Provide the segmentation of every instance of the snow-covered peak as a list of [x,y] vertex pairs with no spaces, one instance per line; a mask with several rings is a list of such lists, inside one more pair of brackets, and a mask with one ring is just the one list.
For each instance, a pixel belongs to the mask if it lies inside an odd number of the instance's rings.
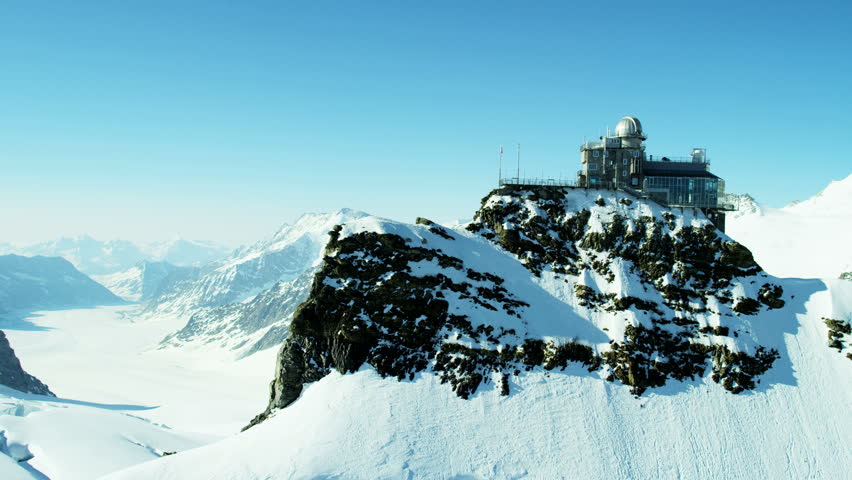
[[727,215],[727,233],[752,250],[758,262],[771,274],[788,277],[819,278],[837,278],[852,261],[852,251],[849,247],[849,240],[852,236],[852,174],[842,180],[831,182],[823,191],[804,201],[795,203],[779,209],[760,208],[750,210],[741,206],[740,211]]
[[749,194],[727,194],[725,201],[731,204],[735,207],[735,211],[731,212],[727,215],[728,219],[756,215],[763,215],[766,209],[761,205]]
[[[295,248],[300,245],[312,250],[320,249],[325,245],[329,231],[336,225],[343,224],[361,218],[371,216],[364,212],[345,208],[333,213],[307,213],[302,215],[292,224],[283,224],[272,236],[253,245],[237,250],[229,257],[223,260],[216,265],[217,270],[224,271],[243,263],[255,260],[260,257],[273,253]],[[321,257],[316,253],[314,263]]]
[[197,274],[186,280],[176,283],[149,303],[148,310],[168,311],[189,317],[199,308],[216,306],[247,301],[279,282],[291,282],[313,268],[321,261],[329,232],[334,226],[369,217],[366,213],[348,209],[343,209],[333,213],[313,213],[302,215],[294,224],[283,226],[272,236],[251,246],[240,249],[225,259],[210,264],[198,270]]
[[783,210],[796,214],[805,215],[828,216],[852,212],[852,173],[844,179],[832,181],[827,187],[812,197],[804,201],[795,203],[787,206]]
[[144,244],[142,248],[146,256],[146,260],[159,262],[163,261],[178,266],[200,266],[218,260],[231,253],[231,249],[218,243],[210,241],[190,240],[178,237],[167,241]]
[[361,218],[371,216],[364,212],[345,208],[333,213],[307,213],[302,215],[291,225],[283,226],[268,242],[264,247],[271,250],[275,250],[283,248],[304,236],[308,237],[313,241],[321,240],[321,237],[326,236],[332,227],[336,225],[346,223]]

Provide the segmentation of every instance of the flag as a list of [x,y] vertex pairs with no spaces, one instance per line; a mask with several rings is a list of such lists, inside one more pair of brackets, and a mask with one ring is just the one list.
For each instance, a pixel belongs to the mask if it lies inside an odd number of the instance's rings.
[[502,156],[503,152],[503,148],[504,147],[500,146],[500,153]]

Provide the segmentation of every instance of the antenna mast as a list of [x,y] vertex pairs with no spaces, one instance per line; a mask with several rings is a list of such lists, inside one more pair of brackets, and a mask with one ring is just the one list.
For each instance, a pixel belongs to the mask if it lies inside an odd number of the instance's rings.
[[517,178],[519,184],[520,182],[520,151],[521,145],[519,141],[517,144]]

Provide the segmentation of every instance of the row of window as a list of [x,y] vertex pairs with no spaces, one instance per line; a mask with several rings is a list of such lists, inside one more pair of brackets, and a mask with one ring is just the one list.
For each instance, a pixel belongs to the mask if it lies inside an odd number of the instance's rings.
[[[631,152],[633,153],[632,154],[633,158],[639,158],[640,156],[640,151],[636,150]],[[595,158],[599,158],[601,151],[599,150],[594,150],[593,153],[593,157]],[[626,161],[628,159],[625,159],[625,163]]]

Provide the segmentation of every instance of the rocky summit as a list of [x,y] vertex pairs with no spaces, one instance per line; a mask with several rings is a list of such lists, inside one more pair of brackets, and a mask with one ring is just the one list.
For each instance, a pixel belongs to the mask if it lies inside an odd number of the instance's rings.
[[483,384],[494,383],[503,395],[510,394],[513,379],[531,370],[582,372],[628,387],[635,397],[669,382],[700,378],[706,375],[733,395],[753,388],[781,355],[771,324],[777,317],[789,316],[784,288],[757,265],[748,249],[723,234],[696,209],[671,210],[624,193],[552,187],[502,187],[486,196],[472,223],[453,231],[420,217],[414,226],[367,217],[334,227],[307,301],[296,310],[288,337],[280,349],[268,408],[252,421],[253,425],[296,400],[307,383],[319,380],[334,370],[347,374],[369,364],[380,376],[412,381],[419,372],[430,371],[462,398],[467,398]]

